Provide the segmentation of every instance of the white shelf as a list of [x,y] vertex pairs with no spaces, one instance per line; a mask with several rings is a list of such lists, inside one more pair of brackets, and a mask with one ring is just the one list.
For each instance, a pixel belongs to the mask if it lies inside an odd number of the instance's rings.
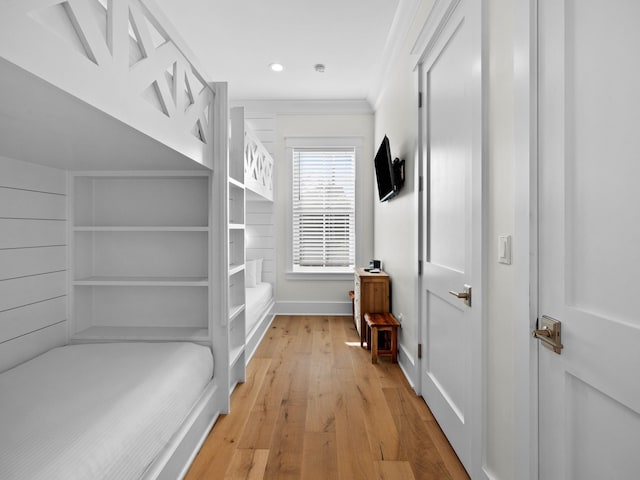
[[237,318],[238,318],[240,313],[244,311],[245,307],[244,303],[243,305],[230,306],[229,313],[229,321],[231,322]]
[[206,226],[76,226],[72,228],[76,232],[208,232],[209,228]]
[[184,341],[207,342],[209,337],[207,328],[189,327],[123,327],[93,326],[74,334],[71,339],[73,341],[102,341],[106,340],[123,341],[140,341],[144,340],[165,341]]
[[231,276],[235,274],[244,270],[245,266],[246,265],[242,264],[240,265],[230,265],[229,268],[229,273],[228,271],[229,276]]
[[228,219],[229,225],[244,225],[245,221],[245,191],[243,186],[237,182],[229,183],[228,200]]
[[230,350],[229,364],[229,368],[233,368],[233,367],[242,356],[244,352],[245,348],[244,344],[242,344]]
[[72,283],[79,286],[172,286],[183,286],[188,287],[197,286],[204,287],[208,286],[208,282],[207,278],[201,277],[135,277],[113,276],[92,276],[92,277],[76,279]]
[[245,189],[244,183],[243,182],[232,177],[229,177],[228,179],[230,184],[235,186],[243,190]]

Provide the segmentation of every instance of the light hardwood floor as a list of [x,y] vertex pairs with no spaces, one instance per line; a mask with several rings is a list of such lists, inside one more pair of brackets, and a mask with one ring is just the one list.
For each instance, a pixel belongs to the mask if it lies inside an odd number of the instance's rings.
[[423,400],[412,391],[398,366],[383,358],[376,366],[371,364],[370,352],[361,348],[351,317],[293,316],[277,316],[247,368],[247,381],[236,388],[231,399],[231,413],[219,418],[186,476],[186,480],[219,479],[276,479],[329,480],[388,479],[392,480],[431,479],[468,479],[466,473]]

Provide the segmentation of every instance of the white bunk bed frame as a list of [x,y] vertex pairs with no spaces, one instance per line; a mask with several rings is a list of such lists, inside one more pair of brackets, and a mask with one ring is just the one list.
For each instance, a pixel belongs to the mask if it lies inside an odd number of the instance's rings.
[[245,120],[244,123],[244,186],[266,200],[273,202],[273,188],[274,160],[257,136]]
[[[261,201],[273,203],[274,187],[274,160],[246,120],[243,107],[236,107],[231,109],[230,121],[232,134],[230,149],[230,162],[237,171],[242,176],[245,193],[245,202],[251,199],[257,199]],[[251,328],[247,329],[245,324],[244,346],[245,364],[249,362],[267,331],[274,317],[273,312],[275,301],[273,297],[270,301],[259,313],[259,318]],[[246,319],[247,314],[246,310],[242,318]],[[245,220],[245,228],[249,226]]]
[[[225,237],[224,228],[214,228],[225,220],[228,131],[227,89],[225,83],[210,83],[194,56],[152,0],[32,0],[4,2],[0,9],[0,155],[6,162],[0,169],[15,177],[28,176],[32,169],[25,162],[67,171],[71,182],[76,172],[124,175],[132,171],[132,177],[143,174],[169,176],[171,171],[192,171],[209,177],[209,224],[203,228],[208,236],[209,276],[194,288],[208,288],[206,332],[194,341],[211,346],[215,359],[214,376],[188,417],[146,473],[144,479],[182,478],[219,414],[229,411],[228,331],[226,317],[228,311]],[[67,319],[8,333],[0,320],[0,372],[57,346],[67,344],[75,332]],[[171,331],[148,328],[141,335],[139,328],[134,338],[151,341],[172,339]],[[73,278],[73,241],[68,252],[68,277]],[[126,334],[117,338],[97,337],[84,341],[111,341],[128,340]],[[73,299],[73,280],[66,282],[67,299]],[[73,305],[67,305],[67,315],[74,315]],[[176,340],[189,340],[178,333]]]

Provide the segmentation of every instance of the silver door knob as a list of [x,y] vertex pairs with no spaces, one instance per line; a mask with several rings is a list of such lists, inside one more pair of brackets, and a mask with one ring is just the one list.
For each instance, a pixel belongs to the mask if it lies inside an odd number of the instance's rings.
[[554,351],[555,353],[560,354],[563,347],[561,339],[561,322],[548,316],[543,315],[539,321],[538,328],[532,331],[533,336],[541,341],[542,345]]
[[464,285],[464,289],[463,292],[458,292],[451,290],[450,289],[449,293],[460,299],[463,299],[465,304],[468,306],[471,306],[472,291],[472,287],[469,285]]

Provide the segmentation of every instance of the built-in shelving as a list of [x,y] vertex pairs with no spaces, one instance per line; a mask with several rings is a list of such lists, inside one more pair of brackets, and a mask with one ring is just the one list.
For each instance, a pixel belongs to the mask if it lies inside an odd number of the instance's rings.
[[227,299],[229,315],[227,321],[229,361],[229,388],[231,393],[236,384],[245,380],[245,243],[245,213],[246,193],[244,185],[244,113],[242,108],[232,108],[231,113],[231,135],[229,147],[229,159],[227,167],[227,211],[228,273],[228,294]]
[[136,340],[157,341],[180,340],[209,343],[210,292],[211,282],[209,270],[210,256],[210,172],[147,172],[77,172],[71,174],[70,212],[71,274],[70,334],[72,341],[131,341]]

